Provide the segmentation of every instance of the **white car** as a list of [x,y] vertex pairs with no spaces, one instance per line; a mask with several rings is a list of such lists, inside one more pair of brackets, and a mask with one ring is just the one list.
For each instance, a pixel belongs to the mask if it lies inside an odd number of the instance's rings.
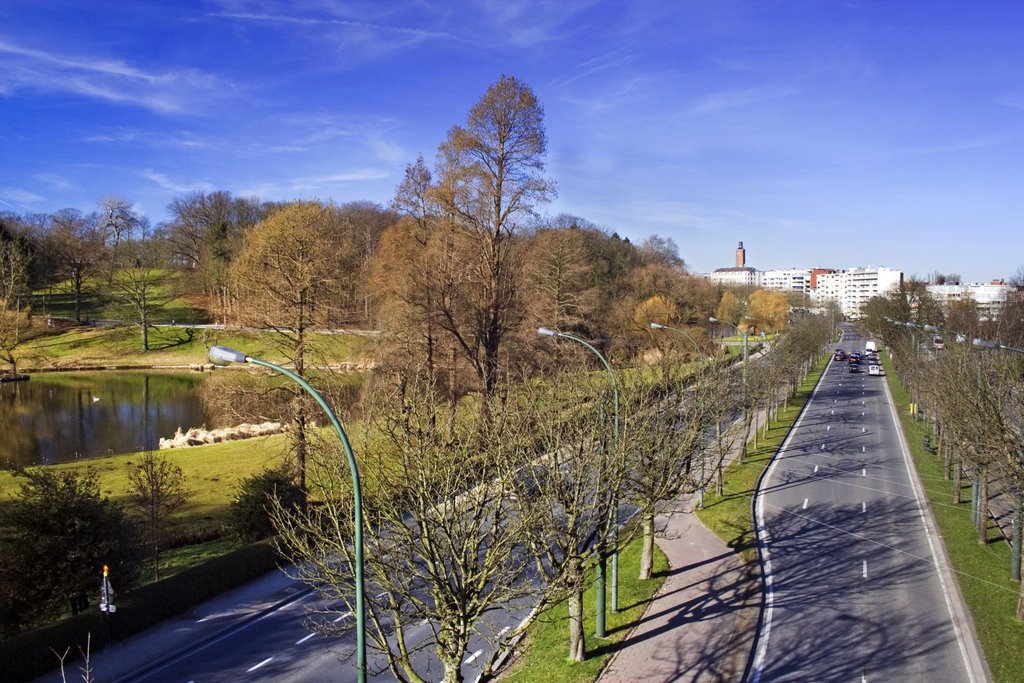
[[876,365],[872,364],[873,365],[869,365],[868,372],[869,375],[885,375],[884,371],[880,365]]

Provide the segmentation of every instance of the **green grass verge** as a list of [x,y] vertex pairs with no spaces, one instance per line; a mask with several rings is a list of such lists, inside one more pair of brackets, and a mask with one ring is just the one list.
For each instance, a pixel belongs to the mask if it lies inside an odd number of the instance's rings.
[[565,602],[554,605],[539,617],[536,623],[528,629],[525,639],[519,648],[522,653],[501,680],[519,683],[588,683],[596,679],[616,649],[614,645],[625,639],[641,619],[652,597],[664,582],[668,566],[666,556],[655,546],[653,578],[645,581],[637,581],[641,543],[639,536],[620,550],[619,595],[620,612],[616,613],[608,612],[606,619],[607,638],[599,639],[593,635],[594,604],[596,592],[592,587],[584,594],[584,612],[587,660],[577,663],[568,661],[568,608]]
[[[149,351],[142,351],[139,325],[126,325],[117,327],[74,327],[58,333],[37,337],[19,346],[16,352],[19,370],[31,371],[78,368],[177,366],[208,364],[208,348],[214,345],[227,345],[273,362],[283,360],[270,333],[260,334],[241,330],[203,329],[176,327],[159,327],[149,329]],[[314,364],[325,362],[359,361],[369,355],[375,342],[374,338],[355,335],[310,335],[307,356]]]
[[742,462],[736,460],[725,470],[724,477],[723,494],[719,496],[712,492],[705,494],[703,509],[697,512],[699,519],[731,548],[740,554],[747,563],[757,563],[757,553],[752,512],[752,503],[759,477],[783,442],[790,429],[809,399],[827,364],[826,358],[820,361],[799,387],[794,397],[790,398],[788,407],[779,411],[777,419],[770,423],[767,436],[763,437],[759,435],[756,448],[749,443],[746,456]]
[[995,681],[1008,683],[1024,681],[1024,624],[1015,618],[1019,586],[1009,579],[1011,551],[990,520],[987,545],[979,546],[975,529],[971,519],[969,482],[959,505],[953,504],[953,484],[943,476],[944,463],[941,458],[926,451],[923,442],[926,426],[924,422],[915,420],[909,410],[910,400],[886,354],[881,354],[889,385],[915,464],[961,591],[970,611],[976,632]]

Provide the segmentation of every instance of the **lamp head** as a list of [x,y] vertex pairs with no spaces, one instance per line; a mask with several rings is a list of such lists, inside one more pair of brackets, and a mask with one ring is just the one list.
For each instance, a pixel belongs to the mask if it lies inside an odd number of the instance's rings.
[[559,334],[557,330],[553,330],[545,327],[540,327],[537,331],[539,335],[546,336],[557,337]]
[[665,329],[666,326],[663,325],[655,322],[651,322],[650,324],[650,328],[654,330]]
[[208,356],[211,362],[217,365],[224,366],[234,363],[242,363],[247,362],[247,357],[245,354],[224,346],[215,346],[209,349]]

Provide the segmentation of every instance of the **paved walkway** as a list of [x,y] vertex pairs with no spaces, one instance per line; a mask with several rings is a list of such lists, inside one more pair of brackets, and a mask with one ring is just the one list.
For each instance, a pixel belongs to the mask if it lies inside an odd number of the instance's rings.
[[739,557],[693,515],[688,502],[679,502],[676,507],[656,519],[656,528],[661,530],[656,542],[669,559],[669,575],[634,631],[625,639],[599,679],[601,683],[672,681],[741,681],[751,649],[760,607],[760,582],[753,570],[744,567]]
[[[674,503],[655,519],[656,543],[669,559],[669,574],[635,629],[627,638],[611,647],[616,651],[600,677],[599,683],[653,682],[658,681],[734,682],[742,679],[752,648],[761,606],[761,584],[757,568],[744,565],[739,555],[703,525],[693,512],[696,502],[694,495]],[[743,444],[738,438],[726,459],[726,466],[737,457]],[[762,409],[758,423],[763,425],[764,413]]]

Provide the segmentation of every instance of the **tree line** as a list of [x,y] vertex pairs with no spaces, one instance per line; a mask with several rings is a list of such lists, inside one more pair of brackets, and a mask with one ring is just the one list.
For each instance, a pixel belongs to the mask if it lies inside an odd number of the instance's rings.
[[[1012,519],[1010,580],[1021,583],[1016,619],[1024,621],[1024,585],[1021,581],[1021,528],[1024,521],[1024,355],[1024,295],[1019,278],[1006,303],[996,313],[983,315],[971,300],[953,302],[946,308],[929,295],[923,282],[911,280],[886,295],[871,299],[865,309],[867,327],[881,337],[890,350],[895,366],[914,403],[916,419],[926,421],[926,447],[941,460],[944,480],[950,483],[952,504],[961,504],[965,484],[970,486],[970,514],[980,547],[988,543],[992,498],[998,494],[1010,501]],[[942,338],[941,349],[934,337]]]

